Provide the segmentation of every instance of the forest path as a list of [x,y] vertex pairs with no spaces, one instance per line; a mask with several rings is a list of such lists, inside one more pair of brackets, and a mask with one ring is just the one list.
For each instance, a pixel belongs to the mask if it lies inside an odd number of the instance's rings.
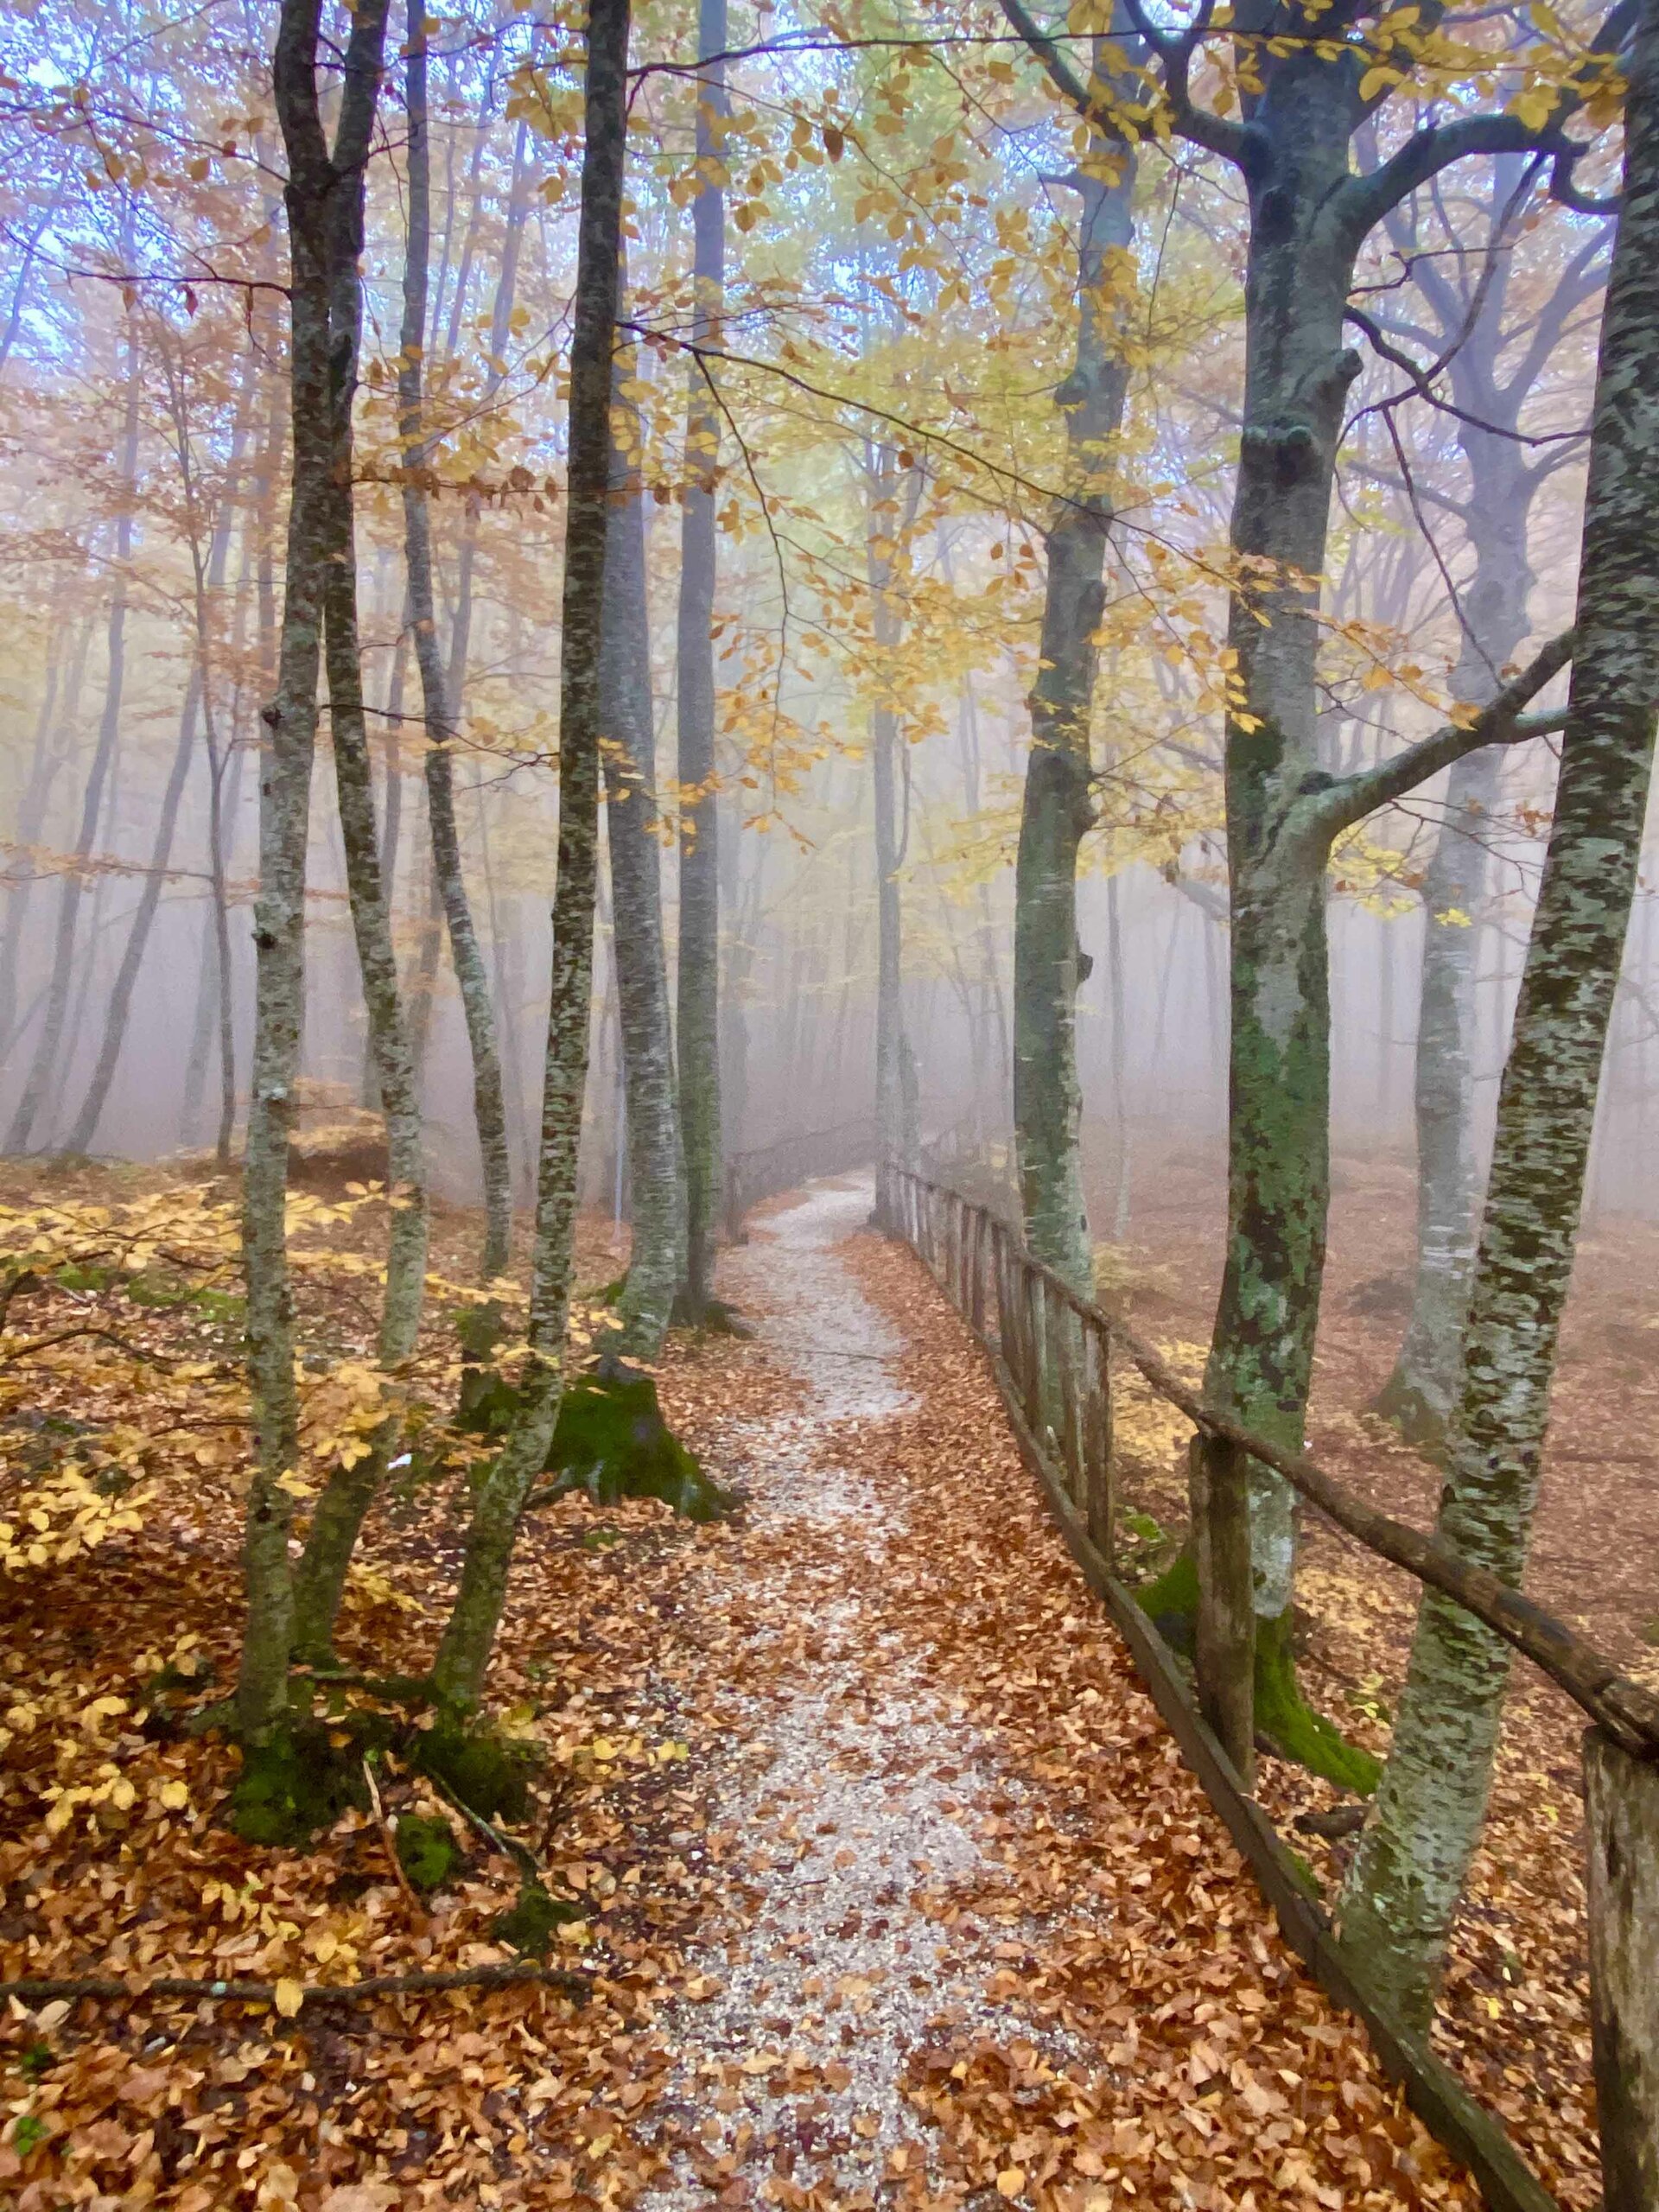
[[1362,2037],[1301,1975],[1050,1526],[1017,1453],[981,1355],[911,1255],[866,1232],[871,1187],[849,1178],[783,1203],[727,1261],[722,1287],[757,1321],[763,1353],[800,1386],[793,1410],[731,1433],[751,1501],[737,1540],[697,1559],[684,1611],[707,1630],[677,1662],[689,1694],[719,1702],[727,1751],[685,1848],[723,1873],[677,1999],[656,2024],[672,2061],[656,2110],[667,2163],[640,2201],[652,2212],[765,2202],[820,2212],[834,2208],[1028,2205],[1096,2212],[1151,2190],[1156,2202],[1217,2212],[1243,2189],[1291,2203],[1472,2202],[1472,2192],[1389,2095]]

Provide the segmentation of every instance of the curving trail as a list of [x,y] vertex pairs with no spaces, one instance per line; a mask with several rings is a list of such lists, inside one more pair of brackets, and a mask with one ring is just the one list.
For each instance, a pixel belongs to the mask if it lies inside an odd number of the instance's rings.
[[735,1540],[691,1557],[685,1610],[709,1630],[667,1665],[690,1698],[718,1701],[727,1751],[685,1853],[723,1868],[721,1904],[702,1923],[683,1986],[654,2024],[670,2064],[655,2109],[662,2165],[639,2202],[652,2212],[766,2202],[806,2209],[1029,2204],[1084,2212],[1145,2200],[1177,2206],[1473,2202],[1473,2191],[1390,2097],[1360,2036],[1300,1974],[1042,1514],[976,1349],[912,1256],[866,1233],[871,1188],[849,1179],[781,1205],[727,1261],[723,1287],[757,1321],[763,1353],[799,1386],[793,1409],[728,1432],[752,1502]]

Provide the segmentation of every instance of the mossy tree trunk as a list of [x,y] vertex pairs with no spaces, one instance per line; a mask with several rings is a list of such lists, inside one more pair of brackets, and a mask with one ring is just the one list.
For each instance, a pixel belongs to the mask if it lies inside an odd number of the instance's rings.
[[338,372],[334,356],[334,285],[343,257],[355,264],[386,22],[385,0],[364,0],[353,18],[333,149],[321,125],[317,73],[321,0],[283,0],[274,59],[274,90],[289,168],[285,195],[289,232],[292,481],[276,696],[263,715],[269,733],[261,772],[260,885],[255,914],[256,988],[254,1052],[244,1180],[244,1238],[256,1459],[249,1490],[245,1551],[247,1617],[238,1690],[239,1726],[248,1741],[260,1742],[282,1726],[294,1611],[288,1541],[299,1451],[293,1303],[284,1236],[289,1142],[303,1019],[306,847],[323,638],[326,569],[338,538],[335,485]]
[[[1554,820],[1500,1097],[1494,1153],[1464,1340],[1462,1390],[1446,1445],[1438,1534],[1467,1559],[1515,1585],[1524,1576],[1562,1307],[1569,1285],[1602,1063],[1644,828],[1659,690],[1659,510],[1651,492],[1659,461],[1659,390],[1651,371],[1659,345],[1659,0],[1645,0],[1628,58],[1624,200],[1604,314],[1592,423],[1572,681]],[[1509,1647],[1445,1599],[1425,1592],[1382,1787],[1341,1895],[1342,1937],[1408,2020],[1424,2023],[1433,2009],[1449,1930],[1484,1819],[1510,1659]]]
[[[1292,1446],[1301,1440],[1322,1288],[1329,1197],[1329,979],[1323,878],[1332,836],[1369,808],[1411,787],[1388,778],[1376,799],[1352,777],[1334,803],[1316,742],[1319,606],[1336,456],[1346,397],[1362,362],[1344,342],[1356,257],[1370,233],[1414,193],[1465,156],[1533,149],[1537,137],[1515,116],[1465,115],[1414,130],[1378,167],[1363,168],[1354,145],[1376,103],[1362,92],[1363,60],[1313,8],[1286,17],[1284,44],[1265,47],[1255,16],[1237,19],[1249,79],[1235,117],[1203,111],[1191,97],[1190,72],[1208,24],[1173,35],[1141,27],[1161,73],[1174,130],[1236,167],[1250,210],[1245,282],[1246,365],[1243,420],[1230,535],[1236,570],[1228,628],[1235,676],[1224,745],[1232,959],[1227,1248],[1205,1385],[1211,1397],[1245,1423]],[[1255,1462],[1250,1469],[1255,1605],[1270,1650],[1285,1661],[1294,1561],[1294,1501],[1286,1484]],[[1473,747],[1408,749],[1414,780]]]
[[454,1710],[477,1707],[505,1598],[515,1535],[526,1497],[546,1462],[563,1391],[582,1115],[588,1064],[595,900],[601,710],[601,677],[608,527],[609,423],[626,128],[627,0],[591,0],[588,26],[584,138],[577,271],[571,347],[566,545],[563,609],[557,874],[553,910],[553,956],[533,1258],[529,1358],[514,1422],[478,1494],[457,1594],[434,1665],[438,1695]]
[[[712,632],[718,569],[716,497],[722,418],[708,371],[694,355],[689,368],[677,631],[677,772],[679,786],[679,910],[677,990],[679,1103],[687,1193],[686,1311],[694,1323],[707,1314],[714,1297],[715,1259],[724,1188],[720,1075],[720,822],[716,789],[715,647]],[[693,344],[718,347],[724,298],[724,124],[729,113],[723,60],[728,40],[728,0],[700,0],[698,19],[699,75],[696,141],[699,187],[693,201]]]
[[1083,1185],[1079,1135],[1083,1106],[1075,1039],[1077,993],[1090,968],[1077,939],[1077,873],[1079,849],[1094,819],[1091,732],[1116,453],[1128,382],[1128,364],[1115,336],[1127,295],[1132,292],[1134,153],[1111,118],[1114,102],[1128,93],[1106,76],[1105,41],[1096,41],[1091,80],[1083,85],[1014,0],[1004,0],[1007,13],[1090,128],[1088,152],[1067,183],[1079,196],[1077,347],[1073,369],[1055,393],[1067,438],[1065,493],[1046,535],[1046,576],[1038,673],[1029,700],[1032,726],[1015,868],[1013,1103],[1016,1150],[1027,1238],[1031,1249],[1084,1297],[1093,1297],[1093,1255]]
[[685,1270],[687,1205],[664,930],[647,592],[645,498],[640,478],[638,408],[626,388],[635,367],[632,348],[618,347],[601,668],[606,813],[620,1035],[625,1072],[632,1230],[628,1271],[620,1300],[620,1350],[649,1360],[659,1353]]

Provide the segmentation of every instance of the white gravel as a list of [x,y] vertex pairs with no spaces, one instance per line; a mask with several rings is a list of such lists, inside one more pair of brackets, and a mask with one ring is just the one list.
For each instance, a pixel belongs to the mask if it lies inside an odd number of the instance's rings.
[[[763,1342],[809,1389],[807,1409],[750,1435],[751,1523],[790,1541],[765,1547],[779,1581],[762,1610],[776,1626],[809,1619],[816,1644],[809,1678],[743,1703],[739,1732],[747,1739],[709,1814],[709,1825],[745,1838],[749,1902],[709,1929],[692,1967],[716,1993],[676,2006],[658,2024],[678,2060],[665,2114],[733,2181],[766,2190],[772,2174],[856,2202],[879,2200],[926,2172],[926,2127],[903,2094],[907,2066],[920,2045],[946,2038],[1030,2043],[1031,2029],[985,1993],[998,1964],[991,1947],[1020,1932],[1010,1906],[988,1921],[970,1905],[946,1925],[939,1915],[953,1886],[984,1898],[1004,1885],[976,1837],[993,1797],[1002,1813],[1021,1795],[931,1680],[926,1638],[892,1633],[860,1601],[861,1585],[879,1573],[901,1501],[836,1463],[837,1427],[893,1421],[912,1402],[890,1369],[900,1340],[862,1296],[836,1249],[869,1217],[868,1183],[823,1185],[755,1228],[752,1244],[730,1256],[724,1287],[758,1321]],[[643,2202],[649,2212],[701,2212],[721,2190],[682,2149]],[[723,1592],[717,1582],[698,1601],[718,1612]]]

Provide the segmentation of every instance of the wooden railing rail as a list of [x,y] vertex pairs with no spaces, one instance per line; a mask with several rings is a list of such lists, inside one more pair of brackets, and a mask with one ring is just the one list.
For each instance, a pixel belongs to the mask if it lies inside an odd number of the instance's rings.
[[[1026,1249],[1018,1230],[991,1210],[909,1168],[887,1161],[878,1173],[877,1219],[915,1249],[985,1347],[1019,1440],[1080,1567],[1112,1614],[1160,1710],[1272,1902],[1287,1938],[1329,1991],[1364,2018],[1381,2056],[1427,2125],[1468,2163],[1489,2202],[1502,2212],[1541,2212],[1553,2202],[1495,2120],[1364,1986],[1363,1969],[1341,1949],[1296,1865],[1253,1796],[1253,1619],[1245,1465],[1252,1458],[1274,1469],[1306,1500],[1369,1551],[1451,1598],[1546,1673],[1595,1724],[1586,1738],[1593,2050],[1608,2212],[1659,2212],[1659,1700],[1540,1605],[1429,1535],[1373,1509],[1303,1453],[1282,1448],[1211,1406],[1120,1317],[1084,1298]],[[1191,1467],[1193,1548],[1199,1587],[1193,1689],[1116,1570],[1117,1478],[1112,1431],[1113,1354],[1127,1358],[1154,1392],[1194,1423]]]

